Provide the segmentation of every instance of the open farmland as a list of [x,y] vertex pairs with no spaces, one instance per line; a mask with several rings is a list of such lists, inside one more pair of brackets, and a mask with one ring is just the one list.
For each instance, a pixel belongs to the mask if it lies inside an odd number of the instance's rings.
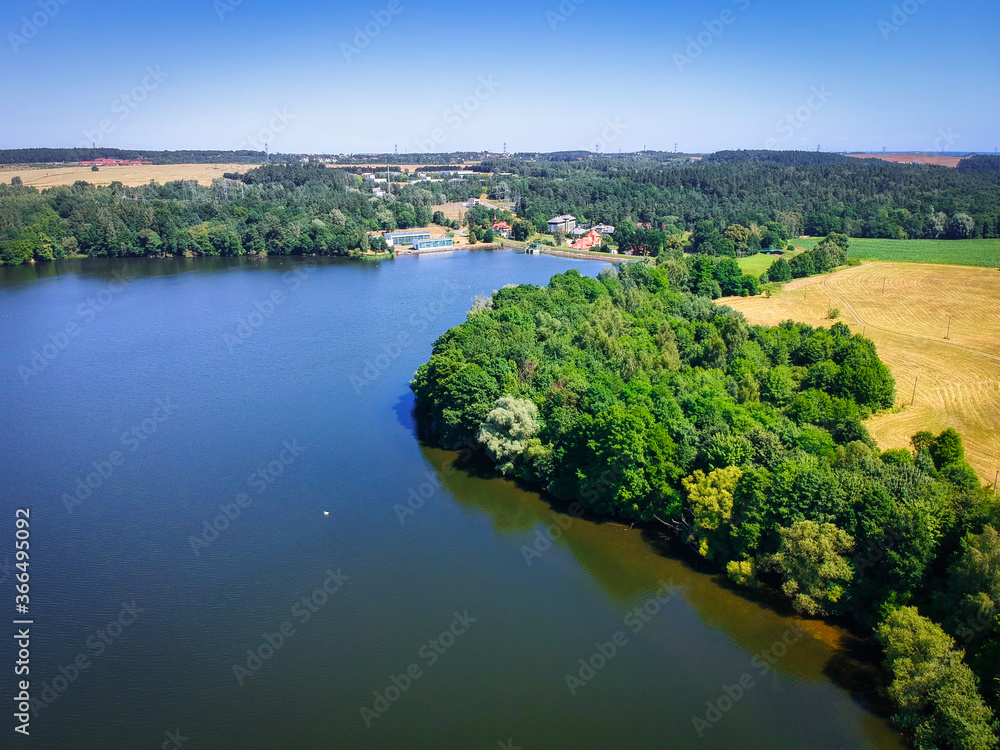
[[[731,298],[720,301],[744,313],[752,324],[774,325],[789,319],[824,327],[833,323],[826,317],[831,307],[840,309],[840,320],[872,340],[897,380],[897,412],[878,415],[868,422],[869,431],[883,449],[908,447],[910,436],[921,430],[939,431],[954,426],[963,435],[967,458],[985,482],[992,482],[1000,461],[1000,293],[1000,272],[954,266],[936,266],[899,263],[868,263],[831,274],[793,281],[772,297]],[[946,339],[950,315],[952,319],[950,337]],[[910,405],[916,383],[915,403]]]
[[[971,266],[1000,267],[1000,239],[944,240],[922,239],[899,240],[850,238],[849,257],[870,260],[916,263],[945,264]],[[795,240],[796,245],[812,250],[822,238],[803,238]]]
[[909,164],[909,163],[924,164],[929,164],[955,168],[963,157],[932,154],[898,153],[890,154],[846,154],[852,158],[867,159],[876,159],[889,162]]
[[8,167],[0,170],[0,181],[7,183],[15,176],[20,176],[24,184],[41,189],[73,184],[79,180],[100,186],[106,186],[116,180],[129,187],[145,185],[154,180],[159,183],[179,180],[188,181],[195,180],[201,185],[210,186],[213,179],[222,177],[224,173],[244,172],[258,165],[244,164],[177,164],[173,165],[147,165],[100,167],[99,172],[93,172],[90,167],[71,166],[50,168]]

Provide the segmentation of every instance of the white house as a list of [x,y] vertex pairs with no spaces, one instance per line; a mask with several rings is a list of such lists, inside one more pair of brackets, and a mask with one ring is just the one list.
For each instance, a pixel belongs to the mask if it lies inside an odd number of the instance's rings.
[[574,216],[570,215],[562,215],[554,218],[548,222],[548,231],[551,233],[561,232],[568,233],[572,232],[576,227],[577,222]]

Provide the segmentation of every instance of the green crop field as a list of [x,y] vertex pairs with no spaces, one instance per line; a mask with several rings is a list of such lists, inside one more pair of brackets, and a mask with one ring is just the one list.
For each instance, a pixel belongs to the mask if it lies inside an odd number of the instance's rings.
[[[871,260],[993,267],[1000,267],[1000,239],[971,240],[896,240],[850,238],[849,257]],[[809,249],[814,248],[821,238],[795,239],[796,245]]]

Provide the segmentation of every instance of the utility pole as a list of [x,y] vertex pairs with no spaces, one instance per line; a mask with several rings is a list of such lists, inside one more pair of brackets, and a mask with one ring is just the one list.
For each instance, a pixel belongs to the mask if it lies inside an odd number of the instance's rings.
[[885,291],[886,281],[886,277],[884,277],[883,282],[882,294],[884,297]]
[[1000,482],[1000,470],[998,470],[996,476],[995,475],[994,488],[994,497],[996,496],[997,492],[997,484],[999,480]]
[[915,395],[917,384],[917,378],[915,378],[915,381],[913,390],[913,394],[911,400],[911,406],[914,405],[915,399]]
[[946,340],[950,339],[950,330],[953,316],[950,315],[949,317],[948,330],[945,338]]

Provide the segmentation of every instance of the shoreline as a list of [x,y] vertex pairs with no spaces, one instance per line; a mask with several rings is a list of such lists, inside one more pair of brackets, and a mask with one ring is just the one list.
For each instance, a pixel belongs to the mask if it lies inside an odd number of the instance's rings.
[[565,257],[577,259],[592,260],[601,261],[611,263],[621,263],[636,259],[636,256],[626,256],[603,254],[597,255],[581,251],[565,251],[543,246],[540,253],[561,257]]

